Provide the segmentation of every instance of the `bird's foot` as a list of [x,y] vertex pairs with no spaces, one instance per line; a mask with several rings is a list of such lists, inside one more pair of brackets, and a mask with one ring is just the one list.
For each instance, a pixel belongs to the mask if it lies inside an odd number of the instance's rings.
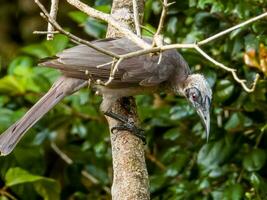
[[144,130],[140,128],[135,125],[133,120],[131,119],[129,119],[124,116],[111,112],[105,112],[104,114],[122,123],[121,125],[118,125],[111,128],[111,133],[114,133],[115,130],[122,131],[120,130],[125,130],[130,132],[134,135],[142,140],[144,145],[146,144],[146,138],[145,140]]

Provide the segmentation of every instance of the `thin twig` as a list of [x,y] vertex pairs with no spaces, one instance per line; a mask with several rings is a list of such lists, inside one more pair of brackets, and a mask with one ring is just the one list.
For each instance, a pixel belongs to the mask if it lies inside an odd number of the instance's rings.
[[264,13],[259,15],[243,22],[232,27],[227,29],[212,36],[199,42],[198,43],[199,46],[203,45],[218,38],[235,30],[242,27],[247,25],[258,20],[267,16],[267,12]]
[[163,0],[162,5],[162,10],[160,19],[156,33],[155,33],[152,45],[153,48],[156,44],[158,47],[156,40],[158,36],[159,35],[160,35],[162,31],[164,26],[164,22],[167,14],[168,4],[168,0]]
[[33,34],[41,34],[39,35],[48,34],[57,34],[60,32],[58,31],[48,31],[50,32],[46,31],[34,31]]
[[[51,142],[51,147],[58,156],[65,162],[69,165],[73,164],[73,160],[66,154],[53,142]],[[83,176],[89,180],[94,184],[100,184],[100,181],[92,175],[87,172],[86,170],[82,170],[81,173]],[[107,186],[103,186],[103,190],[109,194],[111,194],[110,190]]]
[[[59,0],[51,0],[50,16],[52,19],[56,20],[58,8]],[[48,26],[47,31],[49,32],[53,32],[54,30],[54,26],[52,24],[48,23]],[[52,40],[54,38],[54,34],[52,33],[48,33],[47,36],[47,40]]]
[[206,53],[197,45],[196,44],[195,48],[201,55],[211,62],[223,69],[227,71],[231,72],[234,79],[236,81],[241,84],[241,85],[246,92],[253,92],[255,89],[256,84],[259,78],[259,74],[256,74],[256,76],[252,84],[251,88],[248,88],[246,84],[246,80],[242,79],[239,78],[236,72],[236,69],[230,68],[226,66],[212,58]]
[[146,156],[149,160],[157,165],[162,171],[166,170],[166,166],[162,163],[152,154],[148,151],[146,151]]
[[100,68],[105,66],[112,65],[116,62],[116,59],[113,59],[112,61],[102,64],[96,66],[96,68]]
[[124,25],[116,20],[110,15],[99,11],[89,6],[78,0],[66,0],[67,2],[80,10],[90,16],[104,21],[116,28],[118,30],[125,35],[125,37],[129,38],[132,41],[139,46],[144,49],[150,48],[150,45],[136,35]]
[[118,69],[119,65],[119,64],[125,59],[121,57],[120,59],[115,62],[114,63],[111,67],[111,70],[110,75],[108,81],[103,85],[107,85],[106,86],[111,83],[114,79],[115,74]]
[[141,37],[140,25],[139,18],[139,13],[138,9],[137,0],[133,0],[133,4],[134,20],[136,33],[138,37]]
[[[228,33],[236,29],[246,25],[267,16],[267,12],[246,21],[230,28],[215,35],[205,39],[197,43],[193,44],[177,44],[165,45],[154,47],[147,47],[151,45],[149,45],[144,41],[127,28],[117,21],[112,17],[108,14],[103,13],[92,8],[83,3],[78,0],[67,0],[69,3],[87,14],[92,17],[106,21],[117,29],[122,33],[128,38],[138,45],[144,49],[138,51],[132,52],[122,55],[118,55],[100,48],[96,47],[87,41],[81,39],[65,31],[52,19],[47,15],[45,10],[38,0],[35,1],[40,3],[38,4],[44,13],[48,21],[56,27],[56,29],[68,36],[73,40],[80,42],[89,46],[101,52],[116,58],[117,60],[116,64],[112,66],[109,79],[105,84],[106,85],[110,83],[114,78],[115,73],[121,61],[125,59],[150,53],[158,52],[162,52],[166,50],[172,49],[185,48],[194,48],[203,56],[208,60],[216,65],[221,68],[227,71],[232,73],[233,78],[242,86],[245,91],[250,92],[254,91],[257,82],[260,76],[257,74],[251,88],[248,88],[246,84],[245,85],[246,80],[241,79],[237,76],[236,69],[230,68],[226,66],[212,58],[201,49],[200,50],[200,46],[207,43]],[[163,25],[167,10],[167,7],[173,3],[168,4],[166,0],[164,0],[163,5],[163,9],[159,26],[155,35],[156,37],[160,33]]]
[[13,196],[13,195],[6,191],[7,187],[6,186],[0,189],[0,196],[4,196],[11,200],[17,200],[17,198]]
[[67,36],[71,39],[77,42],[78,43],[83,44],[92,48],[102,53],[112,57],[119,58],[120,56],[112,52],[106,50],[102,48],[96,46],[86,40],[84,40],[74,35],[69,32],[65,31],[54,19],[52,19],[44,7],[40,2],[39,0],[35,0],[35,2],[39,7],[42,11],[41,16],[45,18],[48,22],[54,26],[54,28],[63,34]]

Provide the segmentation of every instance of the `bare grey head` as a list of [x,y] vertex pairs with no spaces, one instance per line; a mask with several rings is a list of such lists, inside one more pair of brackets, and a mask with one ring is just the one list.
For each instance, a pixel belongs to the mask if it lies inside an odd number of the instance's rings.
[[206,131],[207,141],[209,137],[210,125],[210,108],[212,96],[212,91],[208,83],[203,75],[199,74],[192,74],[188,76],[183,85],[182,92],[182,93],[190,103],[196,110],[202,121],[205,127]]

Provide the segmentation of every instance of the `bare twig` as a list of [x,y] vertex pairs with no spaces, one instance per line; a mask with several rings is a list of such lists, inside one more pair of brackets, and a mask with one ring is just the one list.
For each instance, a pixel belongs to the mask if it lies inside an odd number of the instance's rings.
[[102,64],[96,66],[96,68],[99,68],[110,65],[113,65],[116,61],[114,58],[112,61]]
[[6,191],[7,187],[4,187],[0,189],[0,196],[4,196],[11,200],[17,200],[17,198],[13,196],[13,195]]
[[267,12],[264,13],[259,15],[243,22],[232,27],[227,29],[212,36],[199,42],[198,43],[199,46],[203,45],[220,37],[233,31],[249,24],[258,20],[267,16]]
[[253,92],[255,89],[256,84],[259,78],[259,74],[256,74],[256,76],[251,87],[252,88],[248,88],[246,84],[246,80],[242,79],[239,78],[236,72],[236,69],[230,68],[226,66],[212,58],[206,53],[197,45],[196,44],[195,48],[201,55],[211,62],[223,69],[227,71],[231,72],[234,79],[236,81],[241,84],[241,85],[246,92]]
[[[53,142],[51,142],[51,147],[58,156],[65,162],[69,165],[73,164],[73,160],[66,154]],[[100,181],[92,175],[87,172],[86,170],[82,170],[81,173],[82,175],[94,184],[100,184]],[[107,186],[103,186],[103,190],[109,194],[111,193],[109,188]]]
[[39,35],[48,34],[57,34],[60,32],[58,31],[48,31],[50,32],[46,31],[34,31],[33,34],[41,34]]
[[140,25],[139,18],[139,13],[138,9],[137,0],[133,0],[133,4],[134,20],[136,33],[138,37],[141,37]]
[[65,31],[55,20],[51,18],[47,11],[44,7],[40,2],[39,0],[35,0],[35,3],[39,6],[43,13],[41,13],[41,16],[45,18],[50,24],[54,26],[54,28],[63,34],[67,36],[73,41],[77,43],[83,44],[92,48],[102,53],[112,57],[119,58],[119,55],[116,54],[112,52],[106,50],[102,48],[100,48],[94,45],[86,40],[84,40],[74,35],[69,32]]
[[110,76],[108,80],[105,84],[106,85],[110,84],[114,79],[115,74],[118,69],[119,65],[119,64],[125,59],[121,57],[120,59],[113,63],[112,67],[111,68]]
[[[51,0],[50,16],[52,19],[56,20],[58,8],[59,0]],[[54,34],[50,32],[53,32],[54,30],[54,26],[49,23],[48,22],[48,26],[47,30],[49,33],[47,35],[47,40],[52,40],[54,36]]]
[[160,19],[156,33],[155,33],[152,45],[153,48],[156,44],[158,47],[156,40],[158,36],[159,35],[160,35],[162,31],[164,26],[164,22],[167,14],[168,4],[168,0],[163,0],[162,5],[162,10]]
[[128,38],[132,41],[139,46],[144,49],[146,49],[150,48],[150,45],[136,35],[124,25],[116,20],[110,15],[105,13],[103,13],[85,4],[78,0],[65,0],[69,3],[83,12],[92,17],[95,18],[102,20],[106,22],[114,27],[122,33]]
[[[138,45],[144,49],[122,55],[118,55],[100,48],[96,47],[92,44],[85,40],[83,40],[67,32],[60,27],[55,20],[51,19],[49,15],[43,7],[38,0],[35,1],[40,3],[37,3],[44,13],[48,21],[59,31],[68,36],[73,40],[80,43],[85,44],[105,54],[117,59],[116,63],[112,61],[112,68],[109,79],[105,84],[106,85],[110,83],[114,78],[115,73],[121,61],[127,58],[129,58],[150,53],[160,52],[171,49],[184,48],[194,48],[203,56],[208,60],[216,65],[221,68],[231,73],[234,79],[242,86],[245,91],[250,92],[254,91],[257,82],[260,76],[257,74],[251,88],[248,88],[245,80],[241,79],[237,76],[236,69],[230,68],[226,66],[212,58],[203,51],[200,46],[205,44],[222,36],[230,32],[255,21],[267,16],[267,12],[241,23],[217,34],[194,44],[183,44],[159,45],[156,47],[152,46],[152,47],[119,22],[114,19],[111,15],[98,11],[77,0],[67,0],[70,4],[76,7],[90,16],[96,18],[103,20],[107,22],[118,30]],[[159,25],[156,33],[153,38],[155,39],[159,36],[163,26],[164,20],[166,16],[167,11],[167,7],[173,3],[168,4],[167,0],[163,0],[163,9]],[[152,43],[157,42],[154,39]],[[159,64],[162,59],[159,59]]]
[[152,154],[148,151],[146,151],[146,158],[147,158],[152,162],[156,164],[154,165],[157,165],[162,171],[166,170],[166,166],[162,163]]

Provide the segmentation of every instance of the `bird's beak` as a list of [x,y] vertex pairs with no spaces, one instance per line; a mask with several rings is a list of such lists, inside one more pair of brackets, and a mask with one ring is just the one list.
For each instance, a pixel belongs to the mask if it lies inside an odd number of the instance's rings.
[[206,134],[207,142],[209,138],[210,126],[210,117],[209,106],[207,105],[203,106],[205,107],[201,107],[197,109],[197,112],[200,117],[202,121],[204,126],[205,126]]

